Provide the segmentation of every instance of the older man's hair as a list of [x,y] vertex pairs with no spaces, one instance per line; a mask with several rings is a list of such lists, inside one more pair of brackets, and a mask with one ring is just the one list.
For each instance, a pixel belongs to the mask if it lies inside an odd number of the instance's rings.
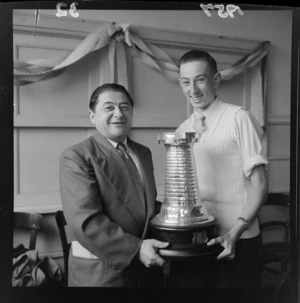
[[202,50],[196,49],[193,50],[189,51],[186,53],[180,58],[179,65],[180,66],[185,63],[197,61],[206,61],[208,64],[213,73],[218,73],[217,64],[214,58],[207,52]]
[[91,111],[95,112],[95,109],[98,103],[98,96],[105,92],[116,92],[123,93],[127,98],[131,105],[134,106],[134,103],[132,98],[129,93],[124,86],[114,83],[106,83],[96,88],[90,97],[89,108]]

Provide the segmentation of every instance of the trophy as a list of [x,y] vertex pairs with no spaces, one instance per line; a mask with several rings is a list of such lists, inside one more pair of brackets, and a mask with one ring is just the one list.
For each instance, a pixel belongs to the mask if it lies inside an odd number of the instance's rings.
[[175,133],[163,133],[163,139],[158,138],[158,142],[164,142],[166,149],[165,172],[165,188],[164,201],[158,214],[152,219],[150,224],[152,228],[152,237],[158,240],[170,243],[169,247],[159,250],[159,254],[166,259],[196,258],[202,256],[216,254],[220,252],[220,245],[208,246],[206,244],[210,239],[216,237],[216,221],[214,217],[206,212],[203,205],[200,200],[199,190],[192,149],[192,146],[198,139],[194,133],[183,133],[175,137]]

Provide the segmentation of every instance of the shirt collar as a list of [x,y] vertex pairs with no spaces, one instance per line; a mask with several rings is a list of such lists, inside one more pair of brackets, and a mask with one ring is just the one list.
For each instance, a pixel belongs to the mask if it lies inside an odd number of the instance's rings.
[[[212,103],[211,103],[209,107],[202,112],[205,117],[207,125],[208,124],[210,124],[210,122],[213,118],[214,117],[216,112],[220,106],[221,101],[220,100],[217,95],[215,99]],[[194,111],[195,113],[195,110]]]
[[[111,140],[107,138],[106,139],[116,148],[119,143]],[[127,136],[122,143],[127,147],[128,147],[127,142]]]

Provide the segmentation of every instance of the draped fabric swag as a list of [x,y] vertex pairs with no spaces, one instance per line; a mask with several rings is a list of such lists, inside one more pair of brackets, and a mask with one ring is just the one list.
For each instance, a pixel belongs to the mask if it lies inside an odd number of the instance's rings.
[[[144,41],[129,31],[129,24],[115,23],[105,23],[99,28],[93,31],[70,53],[65,53],[58,56],[45,59],[39,59],[26,62],[15,60],[14,65],[14,74],[15,84],[22,86],[56,77],[62,73],[70,66],[89,54],[108,46],[109,50],[108,60],[109,72],[109,82],[115,82],[123,85],[128,88],[128,81],[126,55],[125,51],[126,47],[132,48],[139,56],[143,63],[165,75],[169,80],[178,82],[179,74],[179,68],[171,58],[161,49],[151,44]],[[252,69],[251,86],[251,109],[263,127],[265,123],[264,119],[265,87],[265,62],[270,43],[264,40],[258,47],[229,67],[221,71],[222,80],[228,80],[250,68]]]

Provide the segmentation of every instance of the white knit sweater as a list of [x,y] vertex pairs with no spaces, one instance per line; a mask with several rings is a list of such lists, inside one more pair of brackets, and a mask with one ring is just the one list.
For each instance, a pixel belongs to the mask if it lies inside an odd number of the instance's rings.
[[[218,234],[222,235],[228,232],[242,212],[243,206],[247,203],[250,193],[251,195],[249,177],[252,170],[255,166],[263,164],[267,167],[268,162],[263,153],[261,141],[263,132],[257,121],[251,113],[241,107],[223,102],[217,98],[204,113],[206,120],[207,129],[201,136],[200,141],[194,144],[194,156],[199,186],[201,200],[204,205],[207,212],[214,216],[217,220],[218,230]],[[250,238],[259,235],[259,225],[257,217],[246,231],[242,234],[241,238]],[[175,133],[191,132],[195,131],[193,127],[194,119],[194,112],[190,117],[181,124]]]

